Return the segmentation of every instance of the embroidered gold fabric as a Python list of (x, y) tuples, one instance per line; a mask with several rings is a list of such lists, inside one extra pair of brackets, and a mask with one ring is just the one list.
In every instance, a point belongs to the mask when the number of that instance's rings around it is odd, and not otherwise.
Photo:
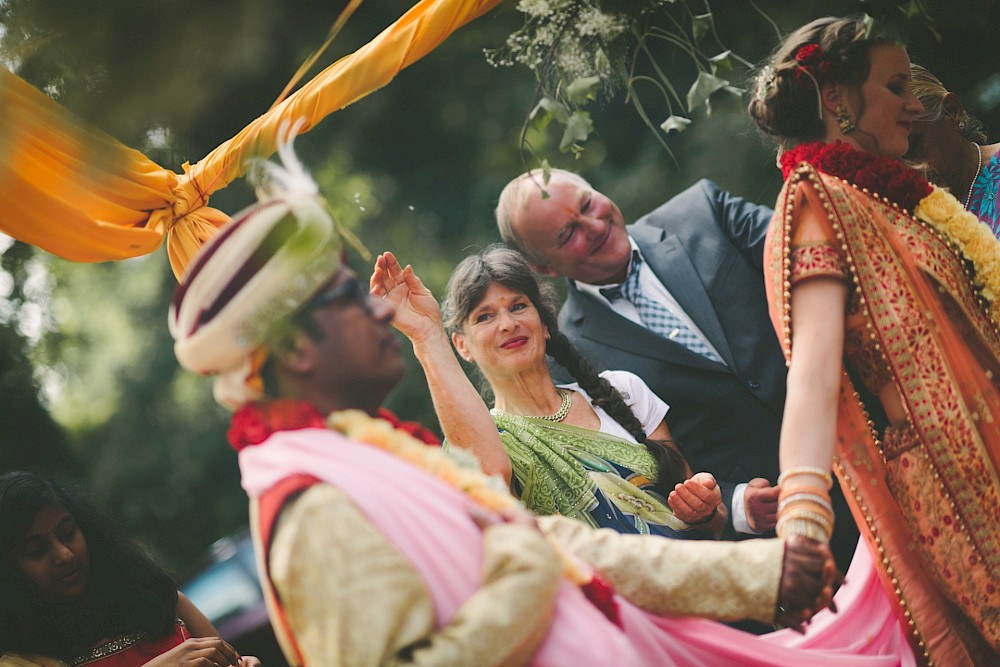
[(847, 275), (846, 265), (843, 258), (838, 252), (835, 246), (831, 243), (819, 242), (792, 247), (790, 269), (791, 285), (794, 286), (802, 280), (818, 276), (845, 279)]
[[(866, 411), (845, 372), (839, 397), (836, 469), (890, 591), (895, 594), (910, 625), (917, 654), (942, 665), (983, 664), (982, 644), (992, 644), (987, 654), (1000, 653), (1000, 523), (995, 519), (1000, 502), (1000, 424), (1000, 333), (990, 320), (961, 255), (939, 235), (888, 202), (803, 164), (790, 177), (781, 193), (766, 248), (766, 282), (775, 325), (789, 359), (794, 353), (790, 298), (794, 248), (811, 242), (838, 246), (852, 280), (845, 331), (845, 354), (869, 388), (894, 401), (893, 410), (910, 416), (910, 424), (889, 431), (881, 443), (869, 424)], [(804, 223), (795, 210), (805, 200), (827, 214), (820, 222)]]

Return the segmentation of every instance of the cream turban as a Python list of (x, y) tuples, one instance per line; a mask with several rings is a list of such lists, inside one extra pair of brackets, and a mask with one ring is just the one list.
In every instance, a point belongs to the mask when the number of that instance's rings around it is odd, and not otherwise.
[(263, 163), (266, 183), (258, 194), (260, 202), (242, 211), (197, 253), (182, 277), (170, 308), (169, 327), (175, 341), (175, 354), (183, 368), (215, 377), (215, 399), (231, 409), (260, 397), (259, 369), (253, 361), (270, 335), (295, 312), (337, 271), (341, 261), (341, 239), (315, 184), (295, 157), (290, 141), (279, 148), (283, 166), (269, 162)]

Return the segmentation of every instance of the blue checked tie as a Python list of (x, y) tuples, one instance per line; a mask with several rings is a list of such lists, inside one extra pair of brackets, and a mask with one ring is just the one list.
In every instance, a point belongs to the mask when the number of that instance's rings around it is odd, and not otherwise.
[(639, 282), (640, 270), (643, 260), (636, 251), (633, 256), (630, 272), (625, 282), (620, 286), (600, 289), (601, 293), (608, 299), (625, 298), (635, 306), (640, 318), (647, 328), (660, 335), (674, 341), (699, 354), (714, 361), (722, 362), (721, 358), (707, 345), (703, 338), (691, 329), (670, 310), (658, 302), (642, 293)]

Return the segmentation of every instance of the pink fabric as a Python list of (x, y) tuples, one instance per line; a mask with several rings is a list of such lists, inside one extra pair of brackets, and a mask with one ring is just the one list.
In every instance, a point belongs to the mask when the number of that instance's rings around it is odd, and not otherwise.
[[(805, 637), (786, 630), (759, 638), (707, 620), (658, 618), (618, 598), (624, 632), (587, 601), (577, 587), (565, 581), (558, 592), (554, 619), (547, 637), (535, 657), (535, 665), (718, 665), (749, 666), (796, 665), (884, 667), (916, 664), (868, 560), (861, 550), (837, 599), (841, 614), (819, 614)], [(298, 472), (313, 475), (342, 489), (421, 574), (434, 600), (439, 628), (448, 623), (460, 607), (479, 587), (482, 557), (480, 529), (469, 516), (470, 498), (435, 477), (379, 449), (347, 439), (338, 433), (321, 428), (278, 432), (260, 445), (244, 449), (239, 455), (243, 487), (252, 498), (258, 496), (285, 477)], [(383, 493), (376, 490), (391, 480)]]

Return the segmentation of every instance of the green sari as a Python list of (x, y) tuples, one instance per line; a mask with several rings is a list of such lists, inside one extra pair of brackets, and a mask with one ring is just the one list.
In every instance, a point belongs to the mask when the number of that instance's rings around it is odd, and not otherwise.
[(493, 418), (498, 427), (503, 445), (511, 461), (513, 470), (512, 489), (535, 514), (559, 514), (580, 520), (594, 527), (607, 527), (623, 533), (656, 534), (671, 537), (686, 537), (689, 526), (677, 518), (661, 496), (651, 490), (658, 476), (657, 462), (644, 446), (602, 432), (536, 418), (494, 413)]

